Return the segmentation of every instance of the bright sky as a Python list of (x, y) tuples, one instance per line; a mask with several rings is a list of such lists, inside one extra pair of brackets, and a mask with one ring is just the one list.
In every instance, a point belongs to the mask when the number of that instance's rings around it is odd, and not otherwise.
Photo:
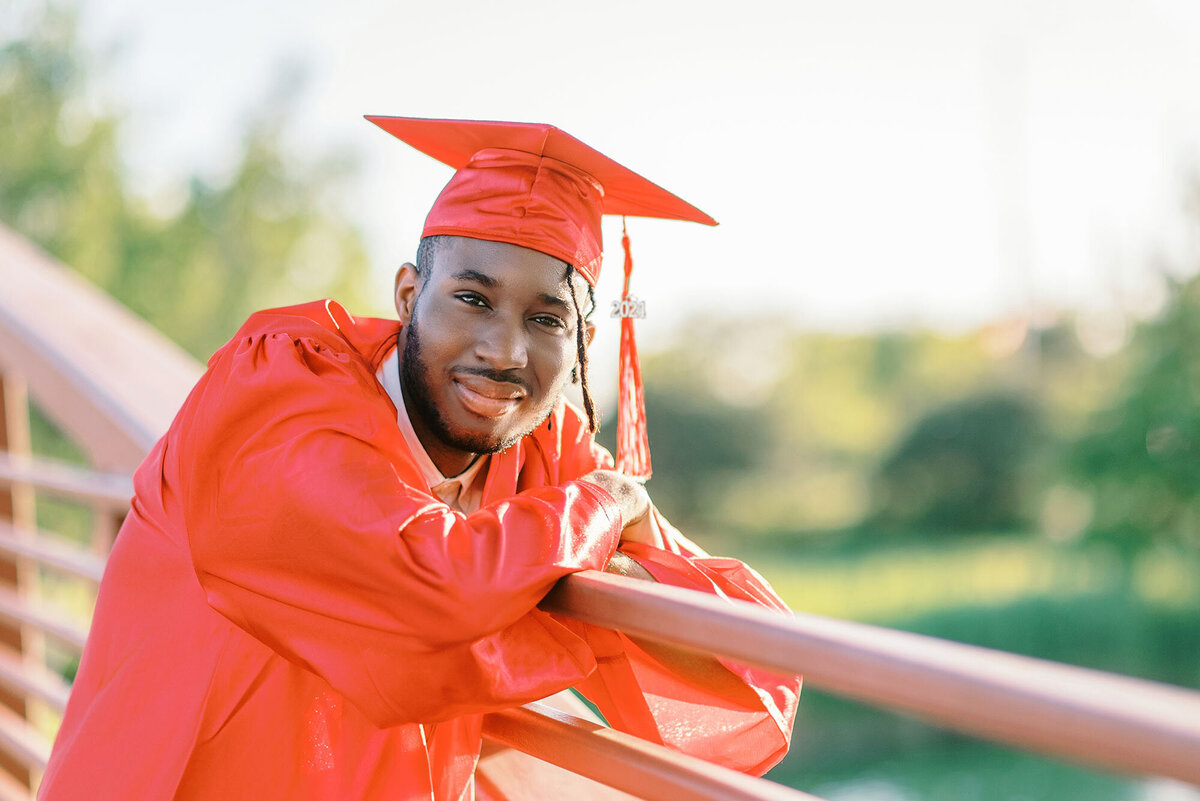
[[(1188, 176), (1200, 163), (1200, 5), (1191, 0), (909, 0), (686, 2), (536, 0), (518, 4), (479, 2), (292, 1), (107, 0), (87, 6), (82, 18), (90, 44), (123, 46), (106, 89), (129, 113), (128, 161), (151, 189), (196, 168), (216, 175), (226, 168), (248, 110), (279, 84), (286, 64), (304, 64), (309, 81), (296, 98), (292, 147), (306, 158), (341, 150), (359, 155), (363, 176), (347, 195), (347, 208), (366, 232), (385, 298), (394, 266), (413, 255), (424, 215), (450, 171), (361, 120), (362, 113), (527, 120), (554, 123), (708, 211), (723, 224), (717, 227), (632, 219), (636, 293), (647, 300), (649, 333), (695, 311), (751, 313), (782, 310), (803, 327), (860, 330), (916, 323), (954, 329), (1048, 305), (1143, 306), (1154, 299), (1153, 265), (1195, 260), (1193, 234), (1181, 212)], [(599, 295), (603, 310), (619, 290), (619, 221), (606, 228), (607, 267)]]

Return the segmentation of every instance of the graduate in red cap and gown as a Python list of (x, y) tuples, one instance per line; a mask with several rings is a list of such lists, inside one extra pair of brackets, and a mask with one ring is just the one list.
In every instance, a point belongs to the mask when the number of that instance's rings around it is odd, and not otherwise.
[[(287, 799), (294, 801), (474, 798), (482, 715), (576, 687), (619, 729), (739, 770), (760, 774), (784, 756), (790, 736), (800, 680), (714, 658), (696, 661), (621, 634), (545, 613), (536, 605), (558, 579), (574, 571), (604, 569), (781, 609), (785, 606), (758, 575), (736, 560), (710, 558), (661, 519), (639, 482), (650, 470), (631, 319), (623, 319), (618, 464), (594, 442), (595, 417), (586, 381), (587, 316), (601, 261), (600, 216), (605, 213), (715, 222), (685, 202), (550, 125), (370, 117), (380, 127), (457, 170), (428, 215), (416, 264), (404, 264), (396, 278), (397, 321), (352, 317), (332, 300), (260, 312), (217, 352), (171, 426), (136, 473), (134, 502), (108, 562), (89, 639), (39, 795), (44, 800)], [(583, 380), (585, 412), (561, 397), (573, 373)]]

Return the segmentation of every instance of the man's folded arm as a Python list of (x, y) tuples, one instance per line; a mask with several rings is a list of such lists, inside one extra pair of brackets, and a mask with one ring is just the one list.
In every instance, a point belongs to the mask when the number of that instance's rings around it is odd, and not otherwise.
[[(788, 749), (801, 685), (800, 676), (783, 676), (717, 657), (696, 655), (591, 625), (566, 621), (589, 642), (600, 668), (578, 686), (616, 728), (735, 769), (760, 775), (780, 760)], [(709, 557), (653, 510), (645, 523), (654, 532), (637, 534), (641, 542), (623, 542), (609, 571), (757, 604), (784, 613), (787, 607), (762, 577), (738, 560)], [(574, 477), (612, 466), (611, 456), (596, 444), (577, 415), (568, 409), (563, 421), (563, 476)]]

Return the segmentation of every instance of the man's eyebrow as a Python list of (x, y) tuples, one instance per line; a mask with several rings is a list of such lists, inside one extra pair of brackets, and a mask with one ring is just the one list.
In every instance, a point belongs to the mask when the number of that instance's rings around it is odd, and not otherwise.
[(569, 310), (573, 311), (573, 306), (560, 295), (554, 295), (547, 293), (539, 293), (539, 299), (544, 303), (562, 309), (564, 312)]
[(482, 285), (489, 288), (496, 288), (499, 284), (498, 280), (491, 276), (473, 269), (463, 269), (451, 275), (453, 280), (467, 281), (471, 281)]
[[(497, 288), (501, 283), (492, 276), (470, 268), (465, 268), (451, 275), (452, 280), (474, 282), (488, 288)], [(567, 311), (573, 309), (572, 305), (562, 296), (548, 293), (539, 293), (538, 298), (543, 303)]]

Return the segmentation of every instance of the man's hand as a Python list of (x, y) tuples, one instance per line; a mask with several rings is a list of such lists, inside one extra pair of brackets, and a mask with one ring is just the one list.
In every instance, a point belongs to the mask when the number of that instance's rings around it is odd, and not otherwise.
[(605, 572), (630, 578), (655, 582), (654, 576), (636, 561), (624, 553), (617, 551), (611, 557), (605, 568)]
[(583, 476), (579, 480), (595, 484), (610, 494), (618, 503), (622, 517), (622, 530), (621, 539), (625, 542), (638, 542), (662, 547), (662, 540), (651, 514), (651, 501), (642, 484), (620, 473), (610, 470), (598, 470)]

